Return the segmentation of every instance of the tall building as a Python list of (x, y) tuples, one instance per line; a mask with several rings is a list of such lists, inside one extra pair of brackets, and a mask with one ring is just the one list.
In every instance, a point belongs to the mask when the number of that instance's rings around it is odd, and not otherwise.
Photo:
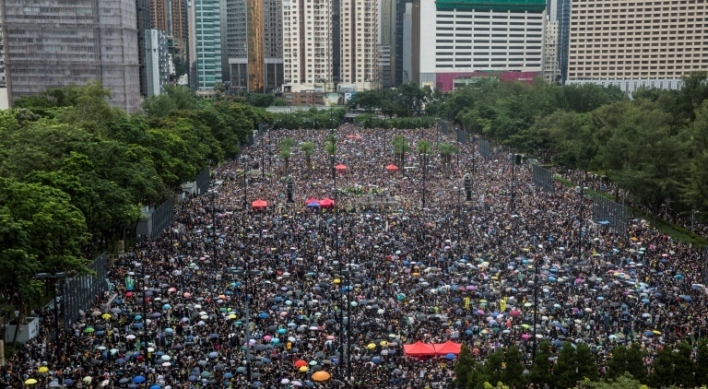
[(141, 105), (138, 53), (137, 9), (135, 0), (43, 0), (40, 7), (38, 3), (30, 3), (26, 0), (2, 0), (2, 19), (7, 87), (9, 101), (25, 96), (41, 93), (46, 89), (74, 84), (84, 84), (97, 80), (112, 93), (111, 105), (133, 112), (137, 111)]
[(197, 92), (213, 92), (215, 83), (222, 83), (221, 60), (221, 40), (219, 0), (192, 0), (195, 4), (195, 27), (196, 49), (196, 80)]
[(544, 79), (548, 82), (553, 83), (557, 83), (560, 79), (560, 71), (558, 63), (558, 21), (553, 20), (549, 20), (546, 24), (544, 43), (543, 74)]
[(589, 83), (618, 86), (628, 94), (642, 86), (670, 89), (681, 87), (681, 77), (691, 72), (708, 69), (708, 48), (705, 43), (706, 39), (704, 22), (708, 13), (708, 2), (664, 0), (622, 2), (617, 0), (573, 1), (570, 28), (568, 75), (566, 83)]
[(171, 0), (150, 0), (150, 4), (152, 19), (152, 24), (153, 28), (162, 31), (168, 32), (168, 24), (170, 24), (171, 15), (168, 15), (168, 10), (169, 4)]
[(139, 83), (141, 96), (145, 97), (149, 94), (147, 90), (148, 86), (146, 61), (145, 52), (145, 38), (148, 31), (153, 28), (152, 24), (153, 20), (153, 11), (151, 5), (150, 0), (136, 0), (137, 28), (137, 38), (139, 73)]
[(381, 50), (388, 51), (390, 59), (387, 70), (385, 66), (379, 66), (379, 79), (382, 87), (387, 88), (395, 85), (395, 53), (397, 18), (396, 7), (399, 0), (380, 0), (380, 21), (378, 43), (380, 47), (379, 51), (381, 54)]
[(169, 10), (171, 15), (170, 22), (166, 31), (167, 33), (170, 50), (173, 55), (179, 56), (182, 61), (186, 62), (188, 55), (188, 25), (187, 0), (170, 0), (170, 5)]
[(558, 36), (557, 40), (559, 68), (561, 76), (561, 83), (564, 83), (567, 78), (568, 72), (569, 35), (570, 29), (571, 0), (557, 0), (557, 8), (556, 15), (558, 22)]
[(377, 75), (378, 7), (376, 0), (340, 0), (341, 26), (340, 44), (341, 50), (341, 86), (349, 90), (353, 87), (357, 91), (364, 91), (378, 88), (379, 84)]
[(171, 60), (168, 49), (168, 40), (164, 31), (154, 29), (146, 31), (145, 41), (147, 77), (147, 84), (148, 88), (147, 93), (148, 96), (159, 95), (164, 92), (164, 86), (169, 80)]
[[(413, 55), (412, 51), (413, 27), (413, 3), (409, 2), (406, 2), (402, 20), (402, 28), (400, 34), (400, 44), (397, 43), (396, 47), (395, 78), (396, 86), (406, 82), (412, 81), (412, 61)], [(397, 35), (397, 42), (399, 41), (398, 34)]]
[(531, 81), (542, 72), (543, 40), (546, 0), (526, 0), (522, 2), (510, 0), (420, 0), (419, 10), (413, 9), (413, 29), (418, 31), (413, 37), (414, 62), (418, 62), (418, 66), (413, 65), (414, 79), (422, 86), (428, 86), (447, 91), (475, 82), (480, 77), (495, 76), (503, 80)]
[(187, 0), (187, 11), (188, 43), (187, 45), (188, 49), (188, 64), (189, 68), (188, 79), (188, 85), (192, 91), (196, 91), (198, 86), (197, 78), (197, 37), (196, 14), (196, 0)]
[(378, 73), (379, 77), (380, 84), (380, 88), (385, 89), (392, 87), (391, 80), (391, 53), (390, 46), (379, 45), (378, 49), (377, 58)]
[(227, 32), (227, 53), (231, 87), (238, 90), (250, 92), (272, 92), (281, 87), (283, 83), (283, 9), (282, 0), (227, 0), (228, 25)]
[[(410, 69), (406, 76), (404, 70), (404, 63), (410, 63), (410, 50), (407, 58), (405, 57), (404, 52), (406, 33), (408, 33), (408, 43), (410, 46), (411, 22), (412, 0), (396, 0), (395, 19), (395, 31), (394, 35), (395, 39), (392, 49), (392, 68), (393, 86), (397, 86), (405, 82), (410, 81)], [(408, 27), (406, 30), (406, 18), (408, 21)]]
[(325, 91), (333, 91), (334, 87), (333, 70), (333, 42), (337, 40), (333, 35), (332, 26), (332, 0), (283, 0), (282, 6), (283, 18), (283, 42), (284, 92)]

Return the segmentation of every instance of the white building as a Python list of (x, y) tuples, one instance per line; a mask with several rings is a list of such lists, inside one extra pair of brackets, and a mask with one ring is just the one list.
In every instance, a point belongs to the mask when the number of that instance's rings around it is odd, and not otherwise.
[(145, 30), (145, 53), (147, 81), (147, 96), (158, 95), (164, 93), (164, 85), (169, 82), (171, 60), (168, 50), (168, 42), (167, 37), (164, 31), (156, 30)]
[(500, 1), (466, 0), (420, 0), (419, 9), (413, 8), (413, 30), (419, 30), (413, 37), (413, 80), (425, 85), (448, 91), (478, 78), (496, 74), (502, 79), (530, 81), (541, 74), (543, 67), (543, 44), (546, 0), (528, 0), (521, 4)]
[(567, 84), (593, 83), (600, 85), (616, 85), (629, 94), (641, 86), (665, 89), (676, 89), (682, 86), (681, 78), (691, 72), (705, 70), (708, 66), (708, 48), (706, 44), (705, 18), (708, 13), (708, 3), (704, 1), (644, 0), (629, 3), (612, 0), (596, 0), (592, 1), (572, 1), (571, 6)]
[(558, 82), (560, 75), (560, 69), (558, 59), (558, 21), (554, 20), (550, 20), (546, 24), (544, 43), (543, 75), (544, 79), (550, 83), (554, 83)]
[(378, 38), (378, 7), (377, 0), (340, 0), (340, 16), (341, 35), (340, 39), (341, 55), (341, 79), (343, 84), (355, 85), (356, 91), (364, 91), (379, 88), (377, 72), (378, 68), (378, 52), (377, 48)]
[(282, 10), (283, 14), (283, 69), (284, 77), (283, 92), (294, 92), (315, 91), (322, 92), (334, 90), (332, 67), (333, 66), (332, 43), (334, 38), (332, 32), (332, 0), (283, 0)]

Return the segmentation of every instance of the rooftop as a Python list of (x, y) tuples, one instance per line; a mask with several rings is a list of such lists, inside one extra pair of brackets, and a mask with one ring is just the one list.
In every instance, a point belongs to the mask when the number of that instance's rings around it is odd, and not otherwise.
[(490, 10), (497, 11), (516, 11), (543, 12), (546, 7), (546, 0), (436, 0), (436, 7), (440, 10), (475, 10), (486, 11)]

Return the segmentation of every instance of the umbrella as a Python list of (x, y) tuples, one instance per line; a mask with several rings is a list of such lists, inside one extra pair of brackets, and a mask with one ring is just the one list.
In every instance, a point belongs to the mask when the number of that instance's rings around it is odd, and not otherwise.
[(146, 378), (143, 376), (137, 376), (132, 379), (132, 381), (133, 383), (138, 384), (142, 383), (146, 381)]
[(28, 379), (23, 383), (26, 385), (33, 385), (37, 384), (38, 381), (36, 379), (32, 378)]
[(328, 373), (324, 371), (318, 371), (313, 374), (311, 378), (314, 381), (319, 381), (317, 382), (325, 381), (331, 378), (331, 375)]
[(390, 172), (399, 170), (398, 169), (398, 167), (392, 164), (390, 164), (386, 166), (385, 169)]
[(264, 209), (266, 208), (268, 204), (267, 202), (260, 199), (258, 199), (252, 202), (252, 208), (257, 209)]

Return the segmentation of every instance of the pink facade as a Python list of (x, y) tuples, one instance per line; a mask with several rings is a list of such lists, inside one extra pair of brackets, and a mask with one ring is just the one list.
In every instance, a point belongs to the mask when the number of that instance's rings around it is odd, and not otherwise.
[(538, 72), (462, 72), (458, 73), (436, 73), (436, 88), (443, 92), (452, 91), (456, 80), (463, 81), (461, 80), (470, 79), (469, 82), (472, 83), (474, 79), (492, 77), (494, 77), (502, 81), (519, 81), (528, 83), (532, 83), (539, 74)]

